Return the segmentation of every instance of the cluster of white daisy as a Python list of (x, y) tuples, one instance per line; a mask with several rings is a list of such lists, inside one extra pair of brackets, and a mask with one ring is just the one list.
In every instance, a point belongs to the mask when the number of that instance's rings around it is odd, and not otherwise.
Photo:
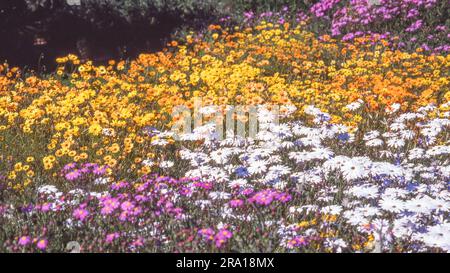
[[(305, 113), (311, 116), (313, 122), (307, 124), (299, 121), (274, 123), (267, 109), (260, 109), (259, 131), (255, 138), (229, 137), (220, 141), (215, 139), (215, 124), (207, 124), (182, 137), (185, 148), (180, 151), (180, 155), (189, 166), (183, 175), (190, 177), (199, 177), (224, 185), (224, 193), (237, 189), (253, 189), (270, 188), (287, 192), (300, 192), (303, 199), (292, 202), (288, 214), (279, 215), (277, 222), (285, 247), (293, 246), (287, 243), (297, 236), (312, 236), (319, 231), (312, 228), (298, 228), (296, 223), (318, 213), (335, 217), (335, 222), (348, 226), (356, 233), (375, 237), (374, 249), (378, 251), (394, 251), (400, 247), (405, 251), (428, 251), (432, 249), (450, 251), (450, 114), (430, 105), (408, 113), (390, 110), (383, 121), (373, 125), (371, 129), (350, 130), (344, 125), (330, 123), (329, 115), (312, 106), (306, 108)], [(325, 244), (335, 251), (341, 251), (353, 242), (341, 234), (327, 237)], [(355, 102), (347, 107), (352, 110), (361, 108), (361, 102)], [(188, 141), (204, 139), (203, 145), (190, 145)], [(228, 198), (225, 193), (220, 198)]]

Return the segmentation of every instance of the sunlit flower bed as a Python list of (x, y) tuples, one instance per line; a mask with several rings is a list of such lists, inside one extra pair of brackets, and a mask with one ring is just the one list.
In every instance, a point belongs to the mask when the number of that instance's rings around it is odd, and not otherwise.
[[(72, 55), (56, 60), (61, 65), (55, 73), (44, 76), (28, 74), (4, 64), (0, 68), (0, 223), (4, 232), (0, 233), (0, 251), (65, 251), (68, 243), (74, 241), (85, 251), (190, 252), (222, 251), (263, 252), (395, 252), (450, 251), (450, 192), (449, 128), (450, 124), (449, 55), (426, 55), (420, 47), (413, 53), (392, 50), (386, 41), (375, 35), (354, 38), (351, 43), (326, 36), (318, 37), (304, 30), (304, 25), (262, 23), (253, 27), (229, 29), (211, 25), (207, 33), (189, 35), (181, 42), (172, 42), (167, 50), (153, 54), (143, 54), (133, 61), (110, 62), (108, 66), (95, 66)], [(259, 131), (255, 138), (233, 136), (218, 141), (214, 123), (202, 126), (176, 140), (170, 128), (179, 118), (170, 116), (174, 107), (182, 105), (194, 111), (196, 98), (202, 98), (202, 113), (226, 112), (226, 105), (259, 106)], [(280, 105), (280, 123), (276, 124), (271, 109)], [(236, 115), (235, 119), (246, 122), (248, 117)]]
[[(314, 118), (314, 125), (308, 126), (299, 121), (273, 124), (266, 109), (259, 112), (261, 130), (255, 138), (234, 137), (219, 141), (214, 138), (214, 123), (197, 128), (193, 133), (180, 136), (183, 147), (179, 150), (180, 160), (159, 162), (167, 172), (176, 172), (180, 179), (157, 175), (145, 175), (136, 180), (118, 180), (105, 176), (105, 168), (93, 163), (72, 163), (65, 166), (60, 173), (65, 185), (57, 186), (45, 183), (37, 188), (37, 197), (31, 202), (25, 202), (19, 197), (13, 197), (20, 205), (2, 205), (1, 209), (3, 225), (8, 236), (3, 246), (7, 251), (64, 251), (66, 242), (75, 241), (81, 245), (82, 251), (114, 251), (201, 252), (205, 251), (290, 252), (392, 251), (396, 252), (449, 251), (450, 174), (449, 145), (450, 112), (441, 112), (433, 106), (422, 107), (416, 112), (389, 114), (385, 121), (386, 127), (380, 130), (350, 133), (345, 125), (329, 123), (329, 115), (310, 105), (305, 111)], [(156, 163), (149, 160), (142, 163), (150, 166)], [(165, 137), (169, 133), (156, 133)]]

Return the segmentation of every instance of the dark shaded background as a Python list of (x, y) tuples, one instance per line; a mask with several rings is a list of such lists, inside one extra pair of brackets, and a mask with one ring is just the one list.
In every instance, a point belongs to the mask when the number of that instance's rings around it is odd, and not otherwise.
[(0, 62), (7, 61), (10, 65), (36, 70), (41, 72), (53, 70), (56, 66), (55, 59), (70, 53), (76, 54), (83, 59), (90, 59), (97, 63), (103, 63), (111, 59), (133, 58), (140, 53), (154, 51), (161, 49), (176, 30), (183, 26), (193, 29), (200, 28), (218, 19), (218, 15), (206, 9), (200, 9), (187, 12), (180, 10), (159, 10), (149, 8), (145, 10), (128, 10), (126, 16), (115, 7), (105, 5), (91, 6), (71, 6), (66, 4), (65, 0), (43, 1), (44, 4), (30, 7), (29, 2), (22, 0), (0, 0)]

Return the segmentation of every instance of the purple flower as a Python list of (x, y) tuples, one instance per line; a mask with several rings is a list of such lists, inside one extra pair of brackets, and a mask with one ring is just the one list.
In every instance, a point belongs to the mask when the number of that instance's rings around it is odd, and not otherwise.
[(93, 172), (92, 170), (93, 174), (98, 175), (104, 175), (106, 172), (107, 167), (106, 166), (100, 167), (96, 166), (95, 168), (94, 166)]
[(101, 200), (101, 205), (105, 207), (107, 206), (113, 208), (113, 209), (117, 209), (120, 205), (120, 203), (118, 199), (116, 198), (107, 197)]
[(270, 189), (266, 189), (256, 193), (249, 199), (249, 202), (254, 202), (259, 205), (263, 205), (267, 206), (267, 205), (271, 204), (275, 196), (275, 194), (277, 193)]
[(89, 214), (89, 213), (86, 209), (80, 208), (78, 208), (74, 210), (73, 215), (74, 218), (80, 220), (80, 221), (84, 221), (84, 220)]
[(139, 238), (132, 242), (131, 241), (130, 247), (134, 248), (143, 246), (144, 244), (144, 238), (140, 237)]
[(124, 201), (120, 206), (123, 212), (124, 211), (130, 211), (134, 209), (134, 204), (132, 202), (128, 201)]
[(277, 200), (283, 203), (289, 202), (292, 198), (290, 194), (285, 193), (281, 193), (276, 196), (276, 198)]
[(342, 37), (343, 42), (344, 41), (347, 41), (355, 39), (353, 38), (355, 37), (353, 33), (349, 33), (345, 35)]
[(128, 211), (122, 211), (119, 216), (119, 220), (122, 221), (126, 221), (128, 219), (129, 213)]
[(419, 20), (416, 21), (409, 26), (406, 30), (408, 32), (414, 32), (421, 28), (423, 24), (423, 21), (419, 19)]
[(221, 229), (214, 237), (214, 239), (216, 247), (220, 248), (221, 247), (232, 237), (232, 232), (226, 229)]
[(43, 204), (42, 204), (40, 209), (42, 212), (46, 212), (50, 210), (51, 206), (51, 204), (46, 202)]
[(242, 194), (246, 196), (247, 196), (253, 193), (255, 191), (251, 188), (247, 188), (243, 190), (242, 189), (241, 194)]
[(48, 242), (46, 239), (41, 239), (39, 240), (38, 240), (36, 245), (38, 249), (43, 250), (45, 250), (47, 248)]
[(68, 171), (71, 170), (76, 167), (76, 163), (68, 163), (70, 164), (66, 164), (63, 168), (64, 171)]
[(232, 232), (227, 229), (220, 229), (218, 233), (215, 235), (223, 237), (227, 239), (230, 239), (232, 236)]
[(303, 246), (307, 244), (305, 237), (301, 236), (297, 236), (288, 241), (287, 246), (289, 248), (291, 248)]
[(31, 241), (31, 238), (28, 236), (23, 236), (19, 238), (18, 243), (19, 245), (24, 246), (28, 245)]
[(325, 14), (327, 12), (333, 8), (334, 6), (340, 2), (340, 0), (321, 0), (315, 4), (310, 8), (310, 12), (314, 14), (317, 17), (323, 17)]
[(180, 195), (185, 196), (189, 196), (192, 192), (192, 190), (186, 187), (182, 187), (179, 191)]
[(77, 179), (81, 176), (81, 172), (78, 170), (73, 170), (69, 172), (65, 175), (65, 178), (70, 181), (76, 180)]
[(109, 215), (113, 213), (115, 209), (111, 206), (104, 206), (101, 210), (101, 214), (104, 215)]
[(110, 243), (114, 241), (116, 239), (120, 237), (120, 234), (117, 232), (113, 233), (111, 233), (106, 235), (106, 240), (105, 238), (106, 243)]
[(244, 203), (244, 201), (239, 199), (233, 199), (235, 200), (231, 200), (229, 203), (232, 208), (241, 207)]
[(203, 228), (198, 231), (198, 235), (204, 239), (210, 241), (214, 239), (214, 230), (210, 228)]
[(254, 13), (250, 11), (251, 12), (244, 12), (244, 17), (247, 19), (245, 20), (249, 20), (253, 18), (254, 17)]
[(118, 181), (120, 182), (114, 183), (112, 184), (111, 187), (112, 190), (117, 190), (127, 187), (129, 184), (127, 182), (123, 181)]
[(416, 9), (412, 9), (410, 10), (409, 10), (407, 15), (406, 18), (411, 18), (415, 17), (419, 15), (419, 11)]

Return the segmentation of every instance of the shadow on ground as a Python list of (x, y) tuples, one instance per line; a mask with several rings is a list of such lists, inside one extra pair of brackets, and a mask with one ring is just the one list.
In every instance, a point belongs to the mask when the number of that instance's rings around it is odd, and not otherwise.
[(52, 71), (56, 66), (55, 58), (71, 53), (76, 54), (82, 58), (92, 60), (97, 64), (105, 63), (111, 59), (122, 59), (133, 58), (144, 52), (152, 52), (162, 49), (175, 31), (183, 27), (194, 29), (200, 29), (218, 18), (202, 10), (188, 15), (175, 12), (147, 12), (145, 16), (135, 16), (132, 21), (128, 21), (108, 10), (95, 10), (95, 17), (80, 16), (73, 8), (61, 7), (43, 8), (31, 12), (23, 0), (2, 0), (0, 4), (0, 62), (6, 61), (11, 65), (34, 70), (39, 72)]

